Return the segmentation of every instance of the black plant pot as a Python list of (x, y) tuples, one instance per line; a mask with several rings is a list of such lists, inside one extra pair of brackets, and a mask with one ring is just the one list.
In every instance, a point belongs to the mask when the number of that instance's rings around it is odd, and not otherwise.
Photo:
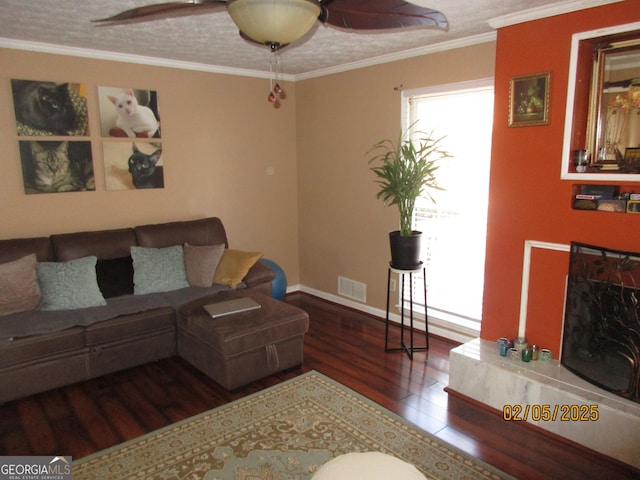
[(404, 237), (400, 235), (400, 231), (394, 231), (389, 233), (390, 246), (391, 250), (391, 267), (403, 270), (414, 270), (420, 268), (422, 264), (420, 260), (420, 249), (422, 232), (418, 231), (413, 231), (411, 235)]

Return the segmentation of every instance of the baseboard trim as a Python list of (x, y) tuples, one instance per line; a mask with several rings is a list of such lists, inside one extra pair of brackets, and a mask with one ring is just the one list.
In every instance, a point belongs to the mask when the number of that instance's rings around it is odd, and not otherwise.
[[(352, 309), (377, 318), (384, 322), (386, 316), (386, 311), (378, 308), (376, 308), (332, 294), (303, 285), (298, 284), (287, 287), (287, 294), (302, 292), (339, 305)], [(430, 319), (429, 324), (429, 333), (439, 337), (461, 343), (465, 343), (478, 337), (459, 331), (452, 329), (450, 325), (445, 325), (435, 320)], [(416, 330), (425, 331), (424, 318), (414, 318), (414, 326)], [(398, 325), (401, 321), (400, 315), (390, 311), (389, 319)]]

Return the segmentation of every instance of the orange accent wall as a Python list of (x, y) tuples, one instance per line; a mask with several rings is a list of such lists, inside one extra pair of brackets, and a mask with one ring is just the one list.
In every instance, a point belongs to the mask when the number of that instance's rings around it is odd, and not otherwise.
[[(512, 337), (517, 334), (520, 309), (524, 246), (526, 239), (568, 245), (572, 240), (640, 252), (640, 215), (617, 214), (589, 211), (576, 211), (571, 208), (572, 186), (578, 182), (560, 179), (561, 162), (571, 40), (574, 33), (628, 23), (640, 20), (640, 0), (627, 0), (622, 2), (503, 28), (498, 31), (496, 58), (494, 123), (483, 316), (481, 337), (492, 341), (503, 336)], [(527, 334), (530, 342), (552, 349), (556, 359), (560, 344), (565, 278), (568, 266), (568, 253), (535, 249), (532, 253), (527, 315)], [(528, 127), (508, 127), (509, 82), (511, 77), (551, 71), (550, 92), (550, 120), (548, 125)], [(627, 183), (625, 189), (640, 192), (640, 183)]]

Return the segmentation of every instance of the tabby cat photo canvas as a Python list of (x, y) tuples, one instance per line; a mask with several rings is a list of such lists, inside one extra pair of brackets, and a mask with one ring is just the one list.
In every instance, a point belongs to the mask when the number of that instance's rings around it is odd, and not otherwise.
[(95, 191), (95, 184), (91, 145), (90, 141), (79, 141), (19, 141), (20, 157), (23, 175), (24, 190), (26, 194), (55, 193), (85, 191)]

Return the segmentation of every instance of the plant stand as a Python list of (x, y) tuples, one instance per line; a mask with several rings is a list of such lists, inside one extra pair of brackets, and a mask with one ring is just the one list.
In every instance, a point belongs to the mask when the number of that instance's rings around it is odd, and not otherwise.
[[(429, 346), (427, 308), (426, 269), (423, 264), (423, 267), (411, 270), (399, 269), (392, 266), (388, 268), (387, 296), (385, 328), (385, 351), (405, 351), (412, 361), (414, 351), (421, 351), (428, 350)], [(398, 274), (401, 279), (401, 306), (400, 341), (400, 346), (395, 348), (389, 348), (389, 327), (390, 323), (389, 316), (390, 294), (390, 281), (392, 272)], [(423, 276), (425, 316), (425, 345), (419, 346), (414, 346), (414, 326), (413, 303), (413, 275), (422, 272)], [(409, 324), (405, 326), (405, 313), (404, 298), (405, 275), (409, 275), (410, 296), (409, 301)], [(408, 327), (410, 340), (408, 346), (405, 344), (404, 335), (406, 327)]]

